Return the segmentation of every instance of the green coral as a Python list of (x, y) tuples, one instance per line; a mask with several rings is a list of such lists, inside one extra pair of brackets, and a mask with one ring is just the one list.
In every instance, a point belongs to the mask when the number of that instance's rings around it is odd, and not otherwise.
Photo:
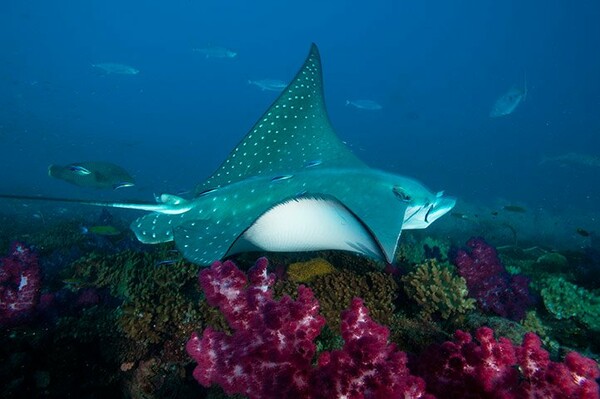
[(410, 271), (416, 266), (427, 260), (428, 254), (427, 247), (431, 252), (435, 248), (439, 248), (440, 261), (448, 261), (447, 257), (450, 250), (450, 243), (444, 240), (440, 240), (429, 236), (421, 237), (415, 236), (414, 234), (403, 239), (399, 246), (394, 259), (394, 263), (403, 267)]
[(389, 324), (390, 332), (390, 341), (394, 343), (403, 350), (415, 353), (419, 353), (433, 342), (440, 342), (451, 339), (451, 335), (444, 331), (439, 324), (430, 319), (419, 317), (411, 317), (404, 313), (401, 312), (394, 314)]
[(44, 229), (37, 230), (28, 238), (28, 242), (34, 245), (40, 254), (48, 254), (56, 250), (66, 250), (75, 245), (80, 245), (85, 242), (86, 238), (81, 232), (81, 228), (79, 222), (75, 221), (63, 221), (50, 225), (46, 225)]
[(597, 295), (585, 289), (567, 281), (561, 277), (550, 277), (545, 282), (545, 286), (541, 291), (541, 295), (546, 308), (556, 319), (575, 319), (583, 323), (593, 330), (600, 330), (600, 297)]
[(198, 325), (200, 314), (195, 301), (199, 297), (196, 280), (198, 271), (198, 266), (179, 260), (172, 264), (159, 264), (162, 259), (175, 257), (166, 247), (152, 253), (128, 251), (124, 251), (114, 255), (107, 256), (92, 254), (78, 261), (73, 265), (76, 277), (82, 278), (92, 285), (109, 288), (112, 295), (124, 299), (118, 313), (118, 325), (128, 338), (144, 349), (153, 344), (185, 339)]
[(444, 320), (454, 316), (466, 313), (475, 308), (475, 300), (467, 297), (468, 291), (465, 279), (461, 277), (454, 275), (448, 267), (439, 266), (435, 260), (430, 260), (418, 266), (414, 271), (402, 278), (405, 292), (421, 306), (422, 312), (424, 317), (430, 317), (434, 314), (439, 314)]

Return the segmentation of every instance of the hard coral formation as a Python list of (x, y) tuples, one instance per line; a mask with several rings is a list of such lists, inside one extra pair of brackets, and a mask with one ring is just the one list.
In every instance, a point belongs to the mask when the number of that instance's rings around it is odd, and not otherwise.
[(435, 314), (439, 314), (444, 320), (467, 312), (475, 308), (475, 300), (467, 297), (468, 292), (465, 279), (461, 277), (454, 275), (447, 267), (439, 266), (435, 260), (431, 260), (419, 265), (415, 270), (402, 278), (404, 285), (404, 289), (408, 296), (414, 300), (421, 306), (423, 316), (428, 318)]
[(409, 352), (419, 353), (433, 342), (440, 342), (448, 338), (448, 334), (441, 328), (439, 324), (430, 319), (419, 317), (411, 317), (403, 313), (398, 312), (394, 314), (389, 325), (390, 331), (390, 339), (399, 347)]
[(15, 242), (11, 247), (8, 255), (0, 260), (0, 327), (9, 326), (21, 323), (25, 321), (32, 315), (39, 300), (41, 284), (41, 277), (39, 268), (37, 255), (29, 248), (21, 243)]
[(441, 262), (447, 260), (448, 253), (450, 252), (450, 247), (448, 241), (438, 240), (428, 236), (418, 238), (413, 235), (402, 240), (396, 253), (395, 258), (395, 263), (409, 270), (412, 270), (414, 266), (420, 264), (429, 259), (434, 259)]
[(524, 317), (527, 309), (533, 302), (528, 289), (529, 279), (521, 275), (509, 275), (497, 256), (496, 250), (485, 242), (482, 238), (472, 238), (467, 243), (468, 250), (459, 250), (454, 259), (454, 263), (457, 267), (459, 275), (465, 278), (470, 296), (476, 299), (479, 306), (482, 310), (495, 313), (503, 317), (518, 321)]
[(567, 281), (561, 277), (552, 277), (545, 280), (544, 287), (541, 291), (541, 296), (547, 310), (557, 319), (575, 319), (583, 323), (593, 330), (600, 331), (600, 297), (585, 289)]
[(417, 364), (419, 372), (427, 382), (427, 391), (445, 398), (576, 398), (599, 399), (599, 387), (595, 380), (600, 374), (597, 363), (575, 352), (568, 353), (563, 363), (550, 362), (548, 353), (541, 348), (541, 340), (533, 333), (527, 333), (521, 346), (514, 345), (506, 338), (495, 339), (493, 329), (484, 327), (477, 329), (475, 342), (470, 334), (459, 330), (455, 334), (455, 340), (431, 346), (419, 358)]
[(43, 255), (48, 254), (56, 250), (65, 250), (75, 245), (82, 244), (86, 239), (85, 235), (81, 232), (80, 222), (72, 221), (61, 221), (63, 222), (53, 224), (42, 229), (36, 230), (34, 234), (30, 237), (31, 242)]
[(313, 280), (315, 277), (332, 273), (335, 269), (329, 262), (322, 258), (315, 258), (304, 262), (299, 262), (293, 263), (288, 266), (287, 273), (288, 278), (293, 281), (299, 283), (307, 282)]
[(318, 312), (318, 303), (310, 289), (303, 286), (298, 287), (298, 299), (294, 301), (288, 295), (277, 301), (272, 298), (273, 275), (267, 274), (267, 260), (261, 257), (249, 274), (249, 279), (231, 262), (217, 262), (200, 274), (200, 282), (209, 304), (220, 307), (234, 333), (229, 335), (206, 328), (201, 337), (194, 333), (187, 345), (188, 352), (198, 364), (193, 375), (204, 387), (214, 383), (221, 385), (227, 394), (242, 393), (251, 398), (299, 398), (356, 397), (400, 397), (404, 395), (416, 398), (425, 397), (423, 380), (409, 375), (405, 354), (396, 350), (395, 346), (387, 343), (388, 330), (372, 321), (360, 299), (354, 299), (349, 310), (342, 315), (342, 334), (346, 342), (341, 350), (321, 353), (316, 367), (312, 364), (316, 349), (314, 342), (325, 322)]

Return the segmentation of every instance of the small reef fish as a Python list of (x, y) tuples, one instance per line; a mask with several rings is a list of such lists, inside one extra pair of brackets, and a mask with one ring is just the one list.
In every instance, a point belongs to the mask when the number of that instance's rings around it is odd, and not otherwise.
[(383, 108), (381, 105), (376, 102), (372, 100), (346, 100), (346, 106), (352, 106), (356, 108), (361, 109), (373, 111), (380, 110)]
[(545, 157), (540, 161), (540, 165), (547, 163), (558, 163), (562, 166), (571, 165), (591, 167), (600, 167), (600, 157), (594, 156), (593, 155), (570, 152), (565, 154), (552, 157)]
[(200, 48), (196, 48), (192, 49), (193, 52), (198, 53), (205, 55), (205, 58), (227, 58), (231, 59), (237, 57), (237, 52), (230, 49), (224, 47), (214, 46), (210, 46), (208, 47)]
[(452, 212), (451, 215), (452, 216), (458, 219), (465, 220), (469, 220), (469, 219), (468, 215), (458, 212)]
[(171, 265), (180, 261), (182, 259), (165, 259), (167, 260), (158, 261), (153, 265), (155, 266)]
[(92, 64), (92, 67), (100, 69), (104, 72), (108, 74), (134, 75), (137, 75), (140, 71), (137, 69), (128, 65), (116, 63), (100, 63), (96, 64)]
[(489, 115), (490, 117), (495, 118), (508, 115), (514, 112), (515, 110), (521, 102), (525, 101), (527, 93), (526, 82), (523, 88), (513, 86), (505, 93), (498, 98), (494, 104), (491, 111)]
[(98, 235), (107, 236), (116, 236), (121, 234), (122, 233), (118, 229), (113, 226), (107, 225), (97, 225), (99, 226), (83, 227), (82, 228), (82, 233), (85, 234), (89, 234), (89, 233)]
[(109, 188), (116, 189), (133, 186), (135, 182), (132, 176), (120, 166), (105, 162), (77, 162), (65, 166), (57, 165), (50, 165), (48, 169), (49, 176), (59, 179), (78, 186), (104, 189)]
[(91, 171), (80, 165), (70, 165), (69, 168), (73, 173), (78, 174), (83, 176), (91, 174)]
[(576, 231), (580, 236), (584, 237), (588, 237), (592, 234), (590, 232), (582, 228), (577, 228)]
[(83, 279), (77, 278), (73, 277), (75, 278), (66, 278), (62, 280), (63, 283), (65, 288), (69, 289), (70, 291), (75, 292), (83, 288), (87, 285), (85, 281)]
[(509, 212), (518, 213), (526, 213), (527, 211), (525, 208), (517, 205), (505, 205), (507, 206), (503, 206), (502, 209)]
[(262, 79), (260, 80), (248, 80), (248, 84), (256, 86), (263, 91), (267, 90), (268, 91), (276, 91), (278, 92), (284, 89), (288, 84), (281, 80), (269, 79)]

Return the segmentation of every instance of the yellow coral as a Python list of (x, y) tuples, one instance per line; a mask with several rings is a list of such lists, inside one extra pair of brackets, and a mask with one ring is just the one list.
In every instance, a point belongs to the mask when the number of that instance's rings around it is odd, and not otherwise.
[(328, 262), (322, 258), (317, 258), (304, 262), (291, 263), (288, 267), (287, 274), (289, 279), (298, 283), (311, 281), (317, 276), (325, 275), (333, 272), (336, 269)]
[(467, 297), (468, 291), (464, 278), (452, 274), (448, 268), (438, 266), (436, 260), (430, 260), (420, 265), (412, 272), (402, 278), (405, 292), (421, 306), (424, 316), (429, 317), (435, 313), (439, 313), (444, 320), (454, 315), (466, 313), (468, 311), (474, 309), (475, 300)]

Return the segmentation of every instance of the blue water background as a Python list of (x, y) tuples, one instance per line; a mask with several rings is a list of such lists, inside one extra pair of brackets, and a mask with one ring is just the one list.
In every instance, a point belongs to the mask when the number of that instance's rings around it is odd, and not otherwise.
[[(190, 189), (209, 176), (278, 95), (247, 84), (247, 79), (291, 79), (304, 59), (312, 41), (318, 44), (323, 58), (326, 99), (330, 116), (339, 136), (369, 165), (419, 179), (433, 190), (443, 190), (466, 203), (515, 204), (565, 215), (579, 213), (587, 230), (598, 230), (597, 208), (600, 201), (600, 167), (540, 163), (544, 157), (572, 152), (600, 157), (600, 4), (596, 1), (301, 1), (38, 1), (3, 0), (0, 9), (0, 193), (152, 201), (152, 194)], [(122, 165), (136, 176), (137, 188), (114, 192), (78, 188), (47, 177), (47, 166), (52, 163), (64, 164), (84, 160), (106, 160)], [(488, 117), (494, 100), (513, 86), (522, 86), (526, 74), (528, 97), (512, 114), (502, 118)], [(91, 63), (114, 62), (130, 65), (141, 71), (135, 76), (101, 74)], [(223, 45), (239, 53), (235, 59), (207, 59), (192, 48)], [(345, 100), (373, 99), (384, 107), (374, 112), (345, 107)]]

